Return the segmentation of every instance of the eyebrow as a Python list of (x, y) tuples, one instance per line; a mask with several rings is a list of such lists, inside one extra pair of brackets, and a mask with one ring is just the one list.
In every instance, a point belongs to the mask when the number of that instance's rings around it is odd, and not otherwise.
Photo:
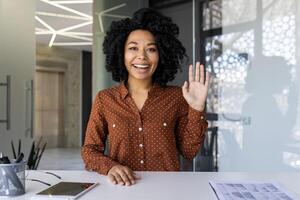
[[(130, 41), (132, 42), (127, 43), (127, 45), (132, 44), (133, 44), (137, 45), (138, 43), (134, 41)], [(157, 45), (156, 44), (155, 42), (151, 42), (146, 45), (148, 46), (153, 45)]]

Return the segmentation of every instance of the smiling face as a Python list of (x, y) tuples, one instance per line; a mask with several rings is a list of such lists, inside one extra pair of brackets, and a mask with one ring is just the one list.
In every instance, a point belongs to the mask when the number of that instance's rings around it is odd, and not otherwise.
[(156, 45), (154, 36), (151, 32), (144, 30), (135, 30), (130, 33), (127, 39), (125, 44), (124, 55), (124, 60), (126, 68), (128, 72), (128, 79), (135, 80), (133, 79), (139, 80), (152, 81), (152, 76), (156, 69), (158, 64), (159, 58), (158, 50)]

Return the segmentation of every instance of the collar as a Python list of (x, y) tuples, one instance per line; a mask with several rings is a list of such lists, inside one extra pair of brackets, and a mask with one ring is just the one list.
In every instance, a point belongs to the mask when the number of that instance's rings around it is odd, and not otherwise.
[[(158, 96), (163, 89), (159, 84), (155, 83), (154, 83), (152, 87), (148, 93), (149, 97), (154, 96)], [(118, 88), (122, 99), (124, 99), (128, 96), (129, 92), (126, 86), (124, 81), (120, 82), (120, 83)]]

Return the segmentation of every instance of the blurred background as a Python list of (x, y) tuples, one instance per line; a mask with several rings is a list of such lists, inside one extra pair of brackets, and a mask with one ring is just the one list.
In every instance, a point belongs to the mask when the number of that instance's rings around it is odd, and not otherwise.
[(28, 156), (33, 141), (47, 144), (38, 169), (85, 169), (80, 157), (80, 148), (84, 140), (85, 131), (93, 99), (98, 91), (116, 84), (105, 70), (102, 43), (107, 30), (112, 21), (132, 16), (133, 12), (142, 7), (151, 7), (172, 18), (180, 29), (179, 37), (186, 48), (189, 59), (182, 67), (182, 71), (178, 73), (171, 85), (182, 85), (187, 78), (187, 65), (200, 60), (213, 77), (211, 83), (206, 107), (209, 126), (205, 143), (193, 161), (181, 160), (183, 171), (300, 171), (300, 102), (299, 98), (300, 56), (300, 1), (294, 0), (129, 0), (0, 0), (0, 152), (12, 155), (11, 140), (16, 145), (21, 140), (21, 150)]

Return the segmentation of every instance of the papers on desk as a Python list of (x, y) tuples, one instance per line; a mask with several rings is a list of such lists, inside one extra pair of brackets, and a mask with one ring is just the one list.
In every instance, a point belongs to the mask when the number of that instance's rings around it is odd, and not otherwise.
[(298, 200), (300, 199), (294, 197), (290, 194), (283, 188), (279, 186), (280, 185), (276, 183), (256, 182), (216, 182), (210, 181), (209, 183), (216, 195), (219, 200)]

